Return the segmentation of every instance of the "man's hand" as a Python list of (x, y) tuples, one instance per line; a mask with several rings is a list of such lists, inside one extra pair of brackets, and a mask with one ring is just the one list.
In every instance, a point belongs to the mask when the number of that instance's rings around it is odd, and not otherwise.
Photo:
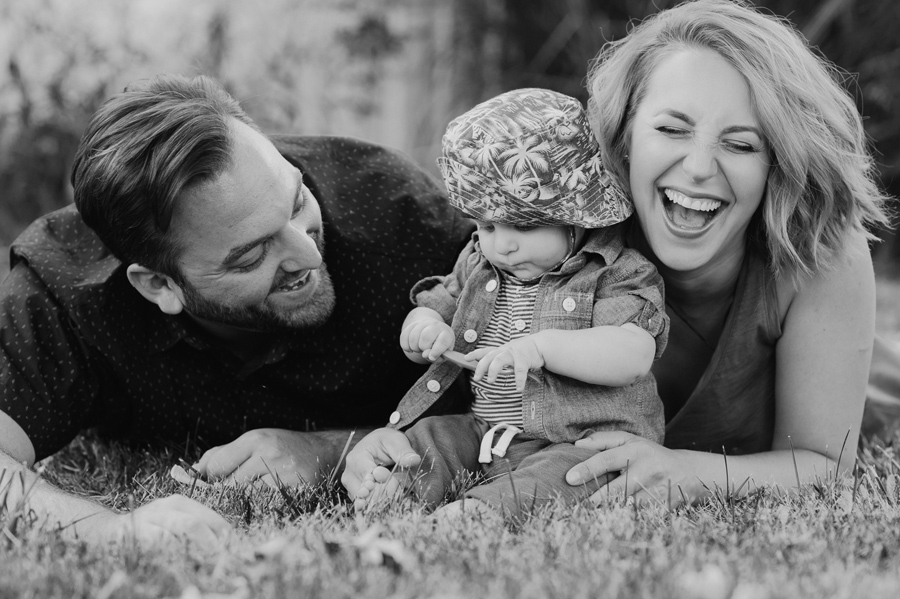
[(246, 483), (261, 480), (276, 488), (276, 477), (283, 485), (294, 486), (302, 482), (311, 484), (334, 469), (350, 431), (300, 432), (271, 428), (248, 431), (233, 442), (208, 450), (194, 467), (210, 481), (226, 479), (233, 482)]
[(465, 355), (466, 360), (479, 361), (473, 376), (474, 381), (478, 381), (486, 376), (487, 383), (493, 383), (503, 369), (510, 368), (514, 371), (516, 389), (520, 392), (524, 390), (526, 379), (530, 370), (539, 370), (544, 366), (545, 361), (535, 339), (536, 335), (529, 335), (512, 341), (497, 347), (487, 347), (474, 350)]
[(118, 514), (104, 511), (85, 518), (76, 525), (76, 534), (90, 541), (106, 542), (129, 541), (133, 539), (142, 544), (169, 544), (175, 542), (186, 542), (201, 547), (210, 547), (228, 535), (231, 529), (229, 524), (221, 515), (197, 502), (181, 495), (172, 495), (146, 504), (129, 513)]
[(396, 429), (382, 428), (372, 432), (362, 439), (346, 457), (346, 467), (341, 478), (342, 483), (352, 498), (357, 498), (367, 477), (371, 475), (380, 467), (391, 469), (395, 465), (401, 468), (410, 468), (419, 464), (421, 460), (420, 456), (413, 450), (406, 436)]

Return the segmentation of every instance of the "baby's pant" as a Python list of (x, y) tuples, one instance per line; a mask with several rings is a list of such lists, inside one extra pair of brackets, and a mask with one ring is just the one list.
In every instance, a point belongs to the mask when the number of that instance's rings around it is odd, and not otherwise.
[(541, 439), (513, 439), (503, 458), (494, 456), (490, 464), (481, 464), (478, 460), (480, 445), (483, 437), (492, 426), (471, 412), (464, 414), (423, 418), (405, 432), (413, 447), (423, 459), (413, 486), (416, 495), (432, 508), (443, 500), (453, 481), (465, 473), (484, 473), (486, 482), (468, 490), (464, 496), (484, 501), (506, 514), (519, 515), (521, 510), (530, 511), (550, 502), (560, 500), (568, 506), (590, 496), (614, 476), (608, 474), (579, 486), (570, 486), (565, 480), (565, 474), (569, 469), (596, 454), (596, 450), (580, 449), (569, 443), (554, 443)]

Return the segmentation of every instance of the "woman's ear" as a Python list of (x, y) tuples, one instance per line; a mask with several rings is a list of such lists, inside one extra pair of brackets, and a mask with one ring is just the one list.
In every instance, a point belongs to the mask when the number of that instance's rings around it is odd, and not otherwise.
[(137, 264), (131, 264), (127, 269), (127, 277), (132, 286), (147, 300), (157, 305), (163, 313), (173, 315), (178, 315), (184, 307), (183, 292), (171, 277), (150, 270)]

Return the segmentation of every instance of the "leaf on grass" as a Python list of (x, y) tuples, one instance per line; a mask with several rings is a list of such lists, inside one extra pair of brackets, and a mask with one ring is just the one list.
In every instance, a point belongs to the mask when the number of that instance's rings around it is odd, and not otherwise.
[(352, 541), (352, 546), (356, 548), (360, 561), (364, 565), (380, 566), (382, 565), (391, 566), (399, 570), (412, 571), (417, 564), (415, 556), (400, 541), (393, 539), (385, 539), (380, 537), (381, 530), (378, 526), (373, 526), (362, 533)]
[(317, 557), (315, 553), (302, 546), (298, 540), (290, 538), (286, 536), (279, 536), (271, 539), (257, 546), (253, 551), (254, 557), (258, 560), (273, 560), (277, 559), (287, 564), (294, 565), (310, 565), (316, 561)]
[(210, 486), (210, 484), (200, 478), (196, 475), (188, 473), (182, 466), (175, 464), (170, 471), (171, 478), (182, 484), (189, 485), (193, 485), (197, 488), (201, 488)]

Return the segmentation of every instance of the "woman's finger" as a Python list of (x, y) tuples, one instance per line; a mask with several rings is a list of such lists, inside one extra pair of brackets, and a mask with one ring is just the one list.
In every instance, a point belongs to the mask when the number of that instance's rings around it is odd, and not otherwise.
[(580, 485), (591, 480), (598, 479), (609, 473), (621, 472), (626, 469), (633, 457), (632, 452), (617, 448), (598, 453), (570, 469), (566, 474), (566, 482), (571, 485)]
[(589, 436), (575, 441), (574, 445), (579, 448), (592, 449), (598, 451), (603, 451), (622, 446), (638, 439), (635, 435), (622, 431), (598, 431), (593, 433)]

